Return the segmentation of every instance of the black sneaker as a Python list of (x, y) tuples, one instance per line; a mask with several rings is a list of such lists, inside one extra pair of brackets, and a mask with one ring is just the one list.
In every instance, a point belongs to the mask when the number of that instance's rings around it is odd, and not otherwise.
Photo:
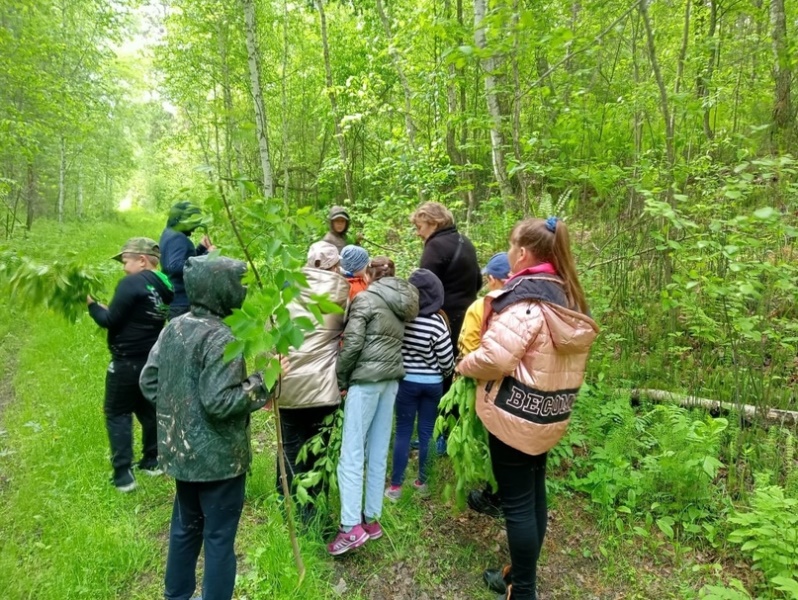
[(127, 493), (136, 489), (136, 482), (131, 469), (127, 468), (114, 474), (112, 481), (117, 490), (123, 493)]
[(500, 569), (488, 569), (483, 572), (483, 579), (489, 589), (499, 594), (503, 594), (505, 593), (510, 582), (510, 564)]
[(487, 490), (473, 490), (468, 494), (467, 503), (470, 508), (475, 511), (496, 518), (501, 518), (503, 515), (498, 495), (492, 493)]
[(159, 465), (157, 461), (147, 461), (141, 460), (137, 466), (138, 470), (144, 474), (151, 476), (157, 476), (162, 475), (164, 471)]

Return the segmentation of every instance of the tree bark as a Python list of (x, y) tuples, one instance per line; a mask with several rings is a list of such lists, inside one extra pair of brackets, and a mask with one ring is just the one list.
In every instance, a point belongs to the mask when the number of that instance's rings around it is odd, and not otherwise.
[(697, 78), (696, 85), (697, 94), (703, 105), (703, 126), (705, 137), (709, 140), (714, 139), (714, 131), (712, 127), (710, 118), (711, 108), (709, 104), (709, 86), (712, 79), (717, 58), (718, 46), (718, 42), (716, 38), (717, 20), (717, 0), (708, 0), (707, 3), (710, 11), (707, 38), (710, 44), (710, 50), (705, 67), (699, 74)]
[[(497, 82), (495, 73), (497, 68), (497, 58), (492, 55), (488, 55), (480, 61), (484, 74), (484, 82), (487, 105), (492, 124), (490, 131), (493, 169), (501, 195), (505, 201), (513, 198), (514, 194), (506, 171), (505, 146), (503, 131), (503, 118), (497, 92)], [(474, 0), (474, 37), (476, 46), (486, 54), (487, 45), (486, 32), (483, 23), (486, 13), (486, 0)]]
[(65, 195), (66, 175), (66, 142), (64, 134), (60, 135), (60, 142), (59, 147), (60, 153), (59, 176), (58, 201), (57, 208), (58, 222), (63, 224)]
[(32, 159), (28, 157), (27, 164), (27, 174), (26, 197), (26, 220), (25, 227), (27, 231), (31, 230), (35, 214), (35, 209), (36, 185), (34, 165)]
[(228, 23), (224, 18), (220, 18), (217, 29), (218, 49), (220, 57), (224, 107), (225, 113), (225, 145), (227, 176), (231, 179), (233, 175), (232, 164), (233, 158), (235, 158), (236, 172), (241, 175), (244, 171), (240, 143), (235, 140), (233, 116), (233, 103), (228, 55)]
[[(674, 95), (678, 97), (681, 89), (689, 39), (690, 23), (690, 19), (692, 4), (692, 0), (685, 0), (685, 8), (682, 39), (677, 60), (677, 67), (676, 78), (674, 84)], [(671, 115), (671, 131), (675, 129), (676, 110)]]
[[(674, 140), (674, 124), (672, 120), (667, 93), (657, 57), (653, 33), (648, 11), (648, 0), (642, 0), (639, 5), (639, 9), (646, 33), (648, 51), (651, 64), (660, 94), (660, 107), (665, 127), (665, 137), (668, 168), (664, 187), (666, 200), (670, 206), (674, 207), (675, 203), (673, 186), (674, 180), (675, 157)], [(664, 285), (671, 284), (673, 268), (670, 252), (667, 248), (663, 254), (664, 276)], [(666, 232), (666, 239), (669, 238), (669, 228)], [(675, 311), (670, 317), (675, 321)]]
[(256, 126), (261, 166), (263, 178), (263, 189), (265, 197), (270, 198), (274, 196), (274, 184), (268, 134), (268, 123), (266, 110), (262, 92), (261, 82), (260, 58), (257, 46), (257, 27), (254, 0), (242, 0), (246, 26), (246, 42), (251, 88), (256, 116)]
[(340, 158), (344, 172), (345, 187), (347, 197), (350, 201), (354, 201), (354, 193), (352, 177), (352, 171), (348, 156), (345, 137), (340, 124), (339, 108), (333, 82), (328, 41), (326, 17), (324, 6), (324, 0), (315, 0), (316, 5), (319, 12), (323, 54), (323, 58), (325, 69), (327, 92), (331, 105), (336, 140), (338, 144)]
[(792, 111), (790, 94), (791, 82), (791, 69), (787, 36), (784, 0), (770, 0), (770, 13), (772, 33), (772, 43), (774, 58), (774, 67), (773, 71), (775, 83), (775, 92), (773, 113), (774, 133), (778, 136), (783, 136), (789, 133), (791, 122)]
[(288, 123), (287, 73), (287, 68), (289, 47), (288, 26), (288, 0), (284, 0), (283, 5), (283, 52), (281, 70), (281, 90), (282, 112), (282, 158), (284, 170), (283, 195), (284, 202), (288, 202), (289, 185), (288, 134), (289, 130)]
[[(521, 109), (522, 99), (520, 94), (521, 90), (519, 67), (520, 46), (519, 33), (520, 26), (519, 17), (521, 8), (518, 0), (514, 0), (513, 5), (512, 27), (513, 31), (513, 45), (512, 68), (514, 92), (512, 102), (512, 135), (515, 158), (517, 164), (521, 164), (523, 160), (523, 154), (521, 146)], [(517, 179), (519, 186), (520, 197), (525, 216), (529, 214), (528, 196), (525, 173), (519, 169)]]

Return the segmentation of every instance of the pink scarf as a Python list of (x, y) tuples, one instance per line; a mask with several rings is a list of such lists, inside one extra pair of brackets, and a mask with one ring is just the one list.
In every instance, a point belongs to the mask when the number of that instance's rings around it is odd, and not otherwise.
[(522, 276), (536, 274), (558, 275), (557, 272), (552, 264), (547, 262), (548, 263), (542, 263), (522, 270), (517, 273), (512, 274), (510, 278), (505, 281), (505, 283)]

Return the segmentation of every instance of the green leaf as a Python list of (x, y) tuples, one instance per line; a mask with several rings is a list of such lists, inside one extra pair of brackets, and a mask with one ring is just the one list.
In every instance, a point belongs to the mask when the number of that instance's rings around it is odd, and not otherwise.
[(756, 218), (764, 220), (773, 219), (771, 218), (779, 217), (780, 215), (779, 211), (771, 207), (763, 207), (758, 209), (753, 213)]

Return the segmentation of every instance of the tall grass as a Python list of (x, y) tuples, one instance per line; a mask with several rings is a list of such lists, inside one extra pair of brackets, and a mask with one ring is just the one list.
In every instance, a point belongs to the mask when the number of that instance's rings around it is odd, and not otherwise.
[[(161, 597), (174, 487), (171, 478), (138, 476), (138, 488), (131, 494), (119, 494), (110, 482), (111, 469), (102, 408), (105, 372), (109, 360), (104, 334), (86, 314), (73, 324), (49, 311), (15, 302), (0, 314), (0, 365), (12, 396), (0, 415), (0, 596), (5, 600), (121, 599), (141, 600)], [(387, 537), (342, 560), (332, 560), (324, 548), (337, 521), (332, 509), (299, 538), (308, 574), (299, 588), (281, 502), (275, 493), (274, 429), (268, 412), (253, 414), (254, 460), (247, 487), (247, 497), (237, 540), (239, 572), (236, 599), (307, 598), (341, 598), (334, 588), (343, 576), (346, 583), (346, 599), (370, 598), (371, 576), (391, 569), (394, 563), (415, 560), (432, 565), (416, 581), (421, 590), (441, 585), (442, 574), (457, 569), (474, 575), (465, 585), (480, 589), (478, 574), (494, 554), (480, 539), (465, 540), (437, 553), (426, 547), (430, 525), (446, 518), (448, 507), (404, 501), (399, 507), (387, 506), (384, 518)], [(14, 245), (37, 260), (45, 261), (69, 251), (88, 264), (110, 266), (103, 297), (109, 300), (122, 269), (109, 259), (127, 238), (136, 235), (158, 236), (160, 224), (147, 216), (133, 215), (118, 223), (86, 224), (60, 227), (40, 221), (27, 240), (18, 240)], [(136, 453), (140, 448), (140, 432), (137, 423), (134, 429)]]

